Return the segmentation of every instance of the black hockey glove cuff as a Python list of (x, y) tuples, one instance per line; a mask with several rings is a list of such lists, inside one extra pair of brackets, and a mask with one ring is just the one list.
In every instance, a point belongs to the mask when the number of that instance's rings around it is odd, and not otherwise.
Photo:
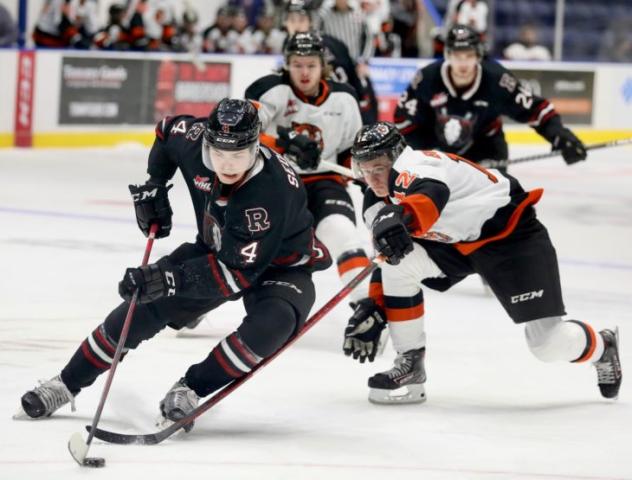
[(178, 268), (166, 256), (155, 263), (136, 268), (128, 268), (125, 273), (123, 279), (119, 284), (119, 295), (128, 303), (137, 289), (139, 293), (137, 300), (139, 304), (149, 303), (163, 297), (176, 295), (181, 286), (180, 274)]
[(345, 330), (344, 337), (343, 352), (348, 356), (352, 355), (354, 359), (358, 359), (363, 364), (366, 360), (373, 362), (377, 352), (381, 333), (386, 326), (386, 317), (383, 309), (379, 306), (370, 297), (357, 302), (357, 304), (351, 304), (354, 311)]
[(172, 211), (168, 196), (168, 192), (173, 185), (166, 186), (149, 181), (144, 185), (129, 185), (129, 189), (133, 199), (137, 222), (140, 229), (147, 238), (149, 231), (152, 224), (157, 223), (159, 228), (156, 234), (156, 238), (161, 238), (169, 236), (172, 225)]
[(318, 167), (320, 160), (321, 151), (317, 142), (304, 135), (297, 132), (290, 128), (278, 126), (277, 130), (278, 138), (276, 144), (285, 150), (285, 155), (289, 157), (298, 167), (304, 170), (314, 169)]
[(397, 265), (403, 257), (413, 250), (413, 243), (405, 223), (405, 211), (403, 207), (398, 205), (385, 205), (378, 213), (372, 224), (372, 231), (376, 250), (385, 257), (387, 262), (393, 265)]

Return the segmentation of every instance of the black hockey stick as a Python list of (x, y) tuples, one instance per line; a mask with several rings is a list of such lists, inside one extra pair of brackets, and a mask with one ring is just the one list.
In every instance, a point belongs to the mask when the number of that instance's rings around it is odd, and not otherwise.
[[(105, 465), (105, 459), (100, 457), (87, 458), (87, 454), (93, 438), (96, 427), (100, 419), (113, 379), (115, 372), (121, 357), (122, 353), (128, 334), (134, 312), (136, 307), (138, 295), (138, 290), (136, 290), (130, 302), (128, 310), (119, 338), (115, 352), (102, 393), (99, 404), (95, 413), (87, 439), (85, 442), (79, 432), (75, 432), (68, 441), (68, 448), (71, 455), (80, 466), (101, 467)], [(147, 265), (159, 225), (157, 224), (152, 224), (150, 229), (141, 266)]]
[[(553, 150), (549, 152), (521, 157), (513, 159), (503, 160), (484, 160), (481, 164), (488, 168), (493, 168), (506, 167), (510, 165), (555, 157), (561, 155), (561, 150)], [(632, 138), (625, 139), (613, 140), (612, 141), (597, 143), (585, 146), (586, 151), (591, 150), (621, 146), (632, 144)]]
[(130, 444), (151, 445), (158, 444), (214, 406), (251, 378), (255, 373), (273, 360), (309, 330), (327, 314), (356, 287), (376, 269), (382, 261), (382, 257), (376, 257), (373, 261), (348, 283), (330, 300), (307, 320), (298, 333), (276, 352), (261, 362), (248, 373), (232, 382), (196, 408), (187, 416), (181, 419), (162, 430), (149, 434), (124, 434), (112, 432), (88, 426), (85, 428), (90, 432), (94, 432), (95, 437), (110, 443), (121, 444)]

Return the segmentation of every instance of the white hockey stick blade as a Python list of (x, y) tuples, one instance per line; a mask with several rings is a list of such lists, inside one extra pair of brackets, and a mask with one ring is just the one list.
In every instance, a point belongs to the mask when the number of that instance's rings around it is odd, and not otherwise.
[(88, 451), (88, 446), (79, 432), (75, 432), (70, 438), (68, 444), (68, 448), (70, 453), (75, 460), (80, 466), (84, 466), (84, 461), (87, 455)]

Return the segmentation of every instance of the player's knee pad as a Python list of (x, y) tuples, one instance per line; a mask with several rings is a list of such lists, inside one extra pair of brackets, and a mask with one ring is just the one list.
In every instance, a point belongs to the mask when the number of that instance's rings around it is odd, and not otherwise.
[(272, 354), (286, 342), (295, 331), (298, 323), (298, 314), (291, 304), (280, 298), (271, 297), (265, 298), (258, 302), (252, 313), (247, 316), (237, 330), (244, 343), (255, 353), (261, 357), (266, 357)]
[(318, 224), (315, 230), (316, 235), (325, 245), (330, 252), (332, 258), (336, 259), (345, 251), (362, 248), (363, 246), (355, 224), (347, 217), (341, 214), (332, 214), (322, 219)]
[(563, 361), (568, 361), (576, 357), (577, 348), (585, 343), (585, 335), (581, 328), (576, 324), (564, 321), (559, 317), (548, 317), (528, 322), (525, 327), (525, 334), (528, 346), (533, 355), (542, 361), (546, 362)]
[(385, 262), (381, 266), (383, 287), (385, 295), (391, 295), (402, 296), (413, 295), (420, 289), (421, 281), (427, 278), (432, 278), (442, 276), (443, 274), (437, 265), (429, 256), (425, 249), (418, 244), (414, 244), (413, 251), (407, 255), (396, 265), (391, 265)]

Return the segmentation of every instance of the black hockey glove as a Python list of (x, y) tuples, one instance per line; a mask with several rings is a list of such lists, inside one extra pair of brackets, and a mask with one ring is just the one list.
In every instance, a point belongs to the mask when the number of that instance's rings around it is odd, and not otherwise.
[(299, 167), (304, 170), (314, 169), (318, 167), (320, 160), (321, 151), (317, 142), (311, 139), (305, 135), (301, 134), (290, 128), (278, 126), (277, 130), (278, 138), (276, 144), (285, 150), (285, 155)]
[(370, 297), (357, 302), (357, 304), (352, 303), (351, 306), (355, 310), (346, 327), (343, 348), (344, 353), (348, 356), (353, 355), (353, 359), (358, 359), (362, 364), (366, 360), (373, 362), (376, 355), (381, 334), (386, 326), (386, 317), (383, 309), (379, 306)]
[(406, 226), (406, 220), (404, 217), (404, 207), (397, 205), (385, 205), (378, 213), (372, 224), (372, 231), (375, 247), (378, 252), (386, 257), (386, 261), (390, 264), (397, 265), (403, 257), (413, 250), (413, 243)]
[(144, 185), (128, 185), (133, 198), (137, 222), (138, 226), (146, 237), (149, 235), (150, 226), (156, 222), (159, 227), (156, 234), (156, 238), (162, 238), (168, 236), (172, 227), (172, 211), (168, 196), (168, 191), (173, 185), (167, 186), (148, 182)]
[(558, 132), (557, 132), (552, 142), (552, 150), (560, 150), (565, 162), (569, 165), (586, 159), (587, 155), (585, 147), (581, 141), (574, 135), (572, 131), (564, 127)]
[(125, 300), (129, 302), (137, 289), (139, 290), (138, 303), (143, 304), (154, 301), (165, 296), (172, 296), (176, 294), (181, 285), (179, 272), (167, 257), (164, 257), (155, 263), (136, 268), (128, 268), (125, 273), (123, 280), (119, 283), (119, 295)]

